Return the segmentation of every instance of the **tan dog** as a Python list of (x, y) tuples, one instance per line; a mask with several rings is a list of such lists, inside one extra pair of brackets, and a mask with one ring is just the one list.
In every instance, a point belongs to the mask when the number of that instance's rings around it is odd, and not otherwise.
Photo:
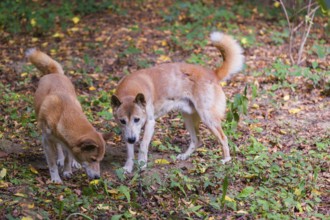
[(201, 120), (213, 133), (219, 140), (222, 145), (223, 155), (223, 164), (231, 159), (227, 139), (221, 127), (221, 122), (225, 116), (226, 102), (225, 95), (219, 83), (219, 81), (241, 70), (243, 65), (244, 59), (242, 48), (239, 45), (232, 37), (219, 32), (211, 33), (211, 41), (221, 52), (224, 61), (221, 67), (213, 71), (200, 66), (182, 63), (172, 63), (159, 65), (154, 67), (137, 71), (127, 76), (120, 81), (115, 94), (112, 97), (112, 104), (117, 122), (121, 125), (127, 146), (127, 160), (124, 168), (126, 172), (131, 172), (134, 164), (134, 144), (138, 141), (141, 130), (144, 126), (144, 134), (140, 146), (138, 157), (138, 161), (142, 163), (143, 168), (146, 167), (148, 151), (148, 147), (154, 131), (155, 119), (173, 110), (177, 110), (181, 112), (184, 119), (185, 125), (190, 134), (191, 140), (189, 147), (184, 153), (178, 155), (177, 159), (182, 160), (186, 160), (200, 144), (198, 137), (198, 127)]
[[(46, 75), (41, 78), (35, 95), (35, 107), (38, 124), (42, 131), (42, 142), (50, 172), (51, 180), (56, 183), (61, 183), (62, 181), (60, 177), (56, 160), (60, 165), (64, 165), (64, 169), (63, 176), (67, 178), (71, 177), (72, 173), (72, 167), (73, 159), (77, 160), (85, 169), (89, 178), (93, 179), (100, 178), (100, 161), (103, 159), (105, 151), (105, 142), (101, 133), (97, 132), (83, 113), (82, 108), (76, 97), (75, 89), (69, 78), (65, 76), (61, 65), (44, 53), (36, 49), (29, 49), (26, 53), (27, 58), (42, 72)], [(67, 156), (65, 158), (62, 150), (64, 150)]]

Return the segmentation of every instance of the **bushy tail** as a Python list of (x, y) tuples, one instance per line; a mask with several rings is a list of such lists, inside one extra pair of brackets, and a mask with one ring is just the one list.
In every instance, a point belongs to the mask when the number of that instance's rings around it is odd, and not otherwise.
[(212, 42), (215, 47), (220, 50), (221, 53), (223, 58), (223, 65), (218, 68), (215, 71), (220, 81), (221, 80), (227, 78), (241, 70), (243, 66), (244, 61), (243, 50), (239, 44), (230, 36), (219, 32), (213, 32), (210, 36)]
[(32, 64), (33, 63), (42, 73), (47, 74), (53, 73), (64, 74), (64, 72), (61, 66), (58, 62), (54, 60), (46, 54), (35, 48), (31, 48), (26, 51), (26, 56)]

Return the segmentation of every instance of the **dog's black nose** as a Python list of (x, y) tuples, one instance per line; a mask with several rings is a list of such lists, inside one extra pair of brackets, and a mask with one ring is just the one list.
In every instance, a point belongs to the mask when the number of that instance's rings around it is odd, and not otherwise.
[(136, 139), (135, 137), (131, 137), (133, 138), (129, 138), (127, 139), (128, 143), (133, 144), (135, 143)]

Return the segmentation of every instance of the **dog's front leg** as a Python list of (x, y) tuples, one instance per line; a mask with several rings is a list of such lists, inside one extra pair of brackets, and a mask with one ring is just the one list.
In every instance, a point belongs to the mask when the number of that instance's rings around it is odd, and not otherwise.
[(46, 135), (43, 135), (42, 139), (42, 143), (43, 145), (46, 158), (50, 173), (51, 177), (51, 181), (55, 183), (62, 183), (62, 181), (59, 175), (58, 166), (57, 167), (56, 156), (57, 151), (56, 147), (56, 143), (54, 143), (47, 138)]
[(148, 153), (148, 147), (152, 138), (154, 131), (155, 121), (154, 119), (151, 119), (147, 120), (145, 127), (144, 135), (141, 143), (140, 146), (138, 157), (138, 163), (142, 165), (141, 168), (144, 169), (147, 167)]
[(127, 159), (124, 167), (122, 168), (124, 169), (126, 173), (131, 173), (133, 169), (134, 161), (134, 144), (126, 143), (127, 151)]

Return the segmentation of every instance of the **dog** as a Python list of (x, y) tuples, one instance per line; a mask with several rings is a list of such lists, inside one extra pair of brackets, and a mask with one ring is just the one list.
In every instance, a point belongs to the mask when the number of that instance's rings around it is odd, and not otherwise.
[(148, 147), (154, 133), (155, 119), (171, 111), (176, 110), (181, 112), (186, 128), (190, 135), (191, 141), (187, 150), (183, 153), (177, 156), (177, 160), (186, 160), (195, 150), (200, 144), (198, 137), (198, 129), (201, 120), (208, 127), (221, 143), (223, 154), (222, 164), (231, 160), (227, 138), (222, 129), (220, 123), (225, 118), (226, 102), (226, 98), (219, 81), (226, 78), (242, 69), (244, 61), (243, 51), (239, 44), (230, 36), (219, 32), (213, 32), (210, 37), (213, 44), (220, 52), (223, 58), (223, 64), (214, 71), (197, 65), (182, 63), (168, 63), (145, 69), (139, 70), (121, 79), (114, 94), (111, 98), (111, 103), (116, 121), (121, 127), (127, 148), (127, 159), (124, 168), (125, 172), (132, 173), (134, 162), (134, 145), (139, 139), (140, 133), (143, 127), (144, 131), (138, 155), (138, 161), (143, 168), (147, 166), (148, 152)]
[(100, 178), (100, 162), (103, 158), (105, 153), (105, 141), (101, 133), (97, 132), (88, 120), (84, 114), (81, 106), (77, 99), (74, 87), (69, 78), (64, 75), (64, 72), (60, 64), (38, 49), (33, 48), (26, 51), (26, 56), (30, 62), (36, 66), (44, 75), (40, 80), (35, 94), (35, 98), (34, 102), (38, 125), (42, 132), (42, 143), (49, 169), (52, 183), (62, 183), (59, 173), (59, 169), (58, 165), (63, 165), (63, 177), (70, 178), (72, 174), (72, 166), (75, 166), (74, 160), (81, 164), (90, 179), (95, 179)]

